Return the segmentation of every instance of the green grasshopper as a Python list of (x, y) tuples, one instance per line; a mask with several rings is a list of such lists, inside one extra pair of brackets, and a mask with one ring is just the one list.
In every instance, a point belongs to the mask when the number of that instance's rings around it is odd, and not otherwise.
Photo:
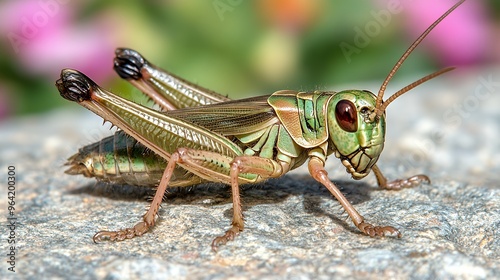
[(232, 100), (182, 79), (151, 64), (138, 53), (129, 49), (117, 49), (115, 61), (115, 69), (121, 77), (126, 79), (152, 99), (162, 110), (157, 110), (137, 104), (104, 90), (81, 72), (64, 68), (56, 85), (62, 97), (80, 104), (121, 129), (113, 135), (83, 148), (68, 160), (68, 174), (82, 174), (103, 181), (157, 188), (149, 209), (142, 220), (132, 227), (116, 231), (100, 231), (94, 235), (94, 241), (111, 240), (123, 240), (144, 234), (155, 224), (160, 204), (168, 187), (184, 187), (206, 182), (217, 182), (231, 185), (232, 191), (233, 215), (231, 227), (221, 236), (215, 238), (211, 244), (214, 250), (236, 237), (244, 228), (239, 189), (240, 184), (254, 183), (281, 176), (306, 162), (311, 176), (326, 187), (339, 202), (360, 231), (372, 237), (391, 235), (401, 237), (400, 231), (391, 226), (376, 226), (367, 222), (329, 179), (324, 168), (327, 157), (332, 154), (339, 158), (353, 179), (363, 179), (372, 169), (380, 188), (394, 190), (431, 182), (426, 175), (418, 175), (405, 179), (388, 182), (376, 164), (384, 145), (385, 135), (385, 110), (392, 101), (419, 85), (454, 68), (446, 68), (426, 76), (410, 84), (383, 101), (386, 86), (408, 56), (431, 31), (435, 26), (466, 0), (460, 0), (421, 34), (399, 59), (382, 84), (377, 95), (361, 90), (299, 92), (290, 90), (278, 91), (270, 95), (237, 100)]

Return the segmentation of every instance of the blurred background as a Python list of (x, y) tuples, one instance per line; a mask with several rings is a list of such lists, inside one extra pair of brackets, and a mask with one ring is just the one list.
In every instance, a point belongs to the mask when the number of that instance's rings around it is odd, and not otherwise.
[[(330, 1), (324, 0), (258, 0), (254, 1), (232, 0), (186, 1), (177, 0), (163, 1), (103, 1), (17, 0), (0, 2), (0, 100), (0, 122), (21, 115), (34, 114), (65, 106), (76, 106), (60, 98), (54, 84), (62, 68), (75, 68), (85, 73), (105, 88), (129, 98), (138, 92), (112, 72), (112, 62), (115, 47), (129, 47), (137, 50), (153, 63), (184, 78), (234, 98), (266, 94), (282, 89), (311, 90), (319, 89), (342, 90), (337, 85), (356, 85), (357, 81), (382, 81), (402, 53), (421, 32), (446, 10), (454, 4), (455, 0), (421, 0), (417, 1), (375, 0)], [(500, 64), (500, 0), (470, 0), (451, 14), (425, 41), (412, 55), (398, 74), (397, 80), (410, 76), (424, 75), (443, 67), (453, 65), (465, 70)]]

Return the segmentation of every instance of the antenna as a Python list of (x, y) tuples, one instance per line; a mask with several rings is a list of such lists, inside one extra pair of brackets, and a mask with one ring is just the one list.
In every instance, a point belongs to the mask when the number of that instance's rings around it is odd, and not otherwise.
[(429, 75), (407, 86), (394, 94), (383, 103), (383, 97), (387, 86), (389, 82), (400, 67), (407, 58), (413, 51), (438, 24), (459, 6), (465, 2), (465, 0), (461, 0), (453, 6), (440, 17), (421, 34), (410, 46), (403, 54), (400, 58), (396, 63), (382, 84), (379, 90), (376, 101), (375, 111), (370, 118), (380, 117), (384, 112), (388, 105), (398, 97), (417, 86), (437, 76), (452, 70), (455, 68), (446, 68)]

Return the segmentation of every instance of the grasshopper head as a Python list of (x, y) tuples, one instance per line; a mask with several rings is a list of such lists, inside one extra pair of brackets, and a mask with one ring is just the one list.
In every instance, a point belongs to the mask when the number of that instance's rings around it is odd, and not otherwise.
[(352, 90), (339, 92), (332, 97), (328, 106), (328, 123), (330, 143), (334, 150), (336, 157), (340, 158), (343, 164), (354, 179), (360, 179), (366, 176), (378, 159), (384, 145), (385, 129), (385, 114), (375, 118), (370, 117), (375, 110), (376, 102), (376, 98), (374, 94), (368, 91)]

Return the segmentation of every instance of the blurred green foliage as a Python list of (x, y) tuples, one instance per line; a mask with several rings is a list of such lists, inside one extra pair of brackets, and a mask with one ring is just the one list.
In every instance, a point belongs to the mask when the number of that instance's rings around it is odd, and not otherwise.
[[(394, 15), (389, 25), (381, 30), (359, 54), (352, 55), (349, 63), (339, 46), (343, 41), (353, 45), (354, 26), (363, 27), (370, 19), (370, 11), (377, 10), (372, 1), (362, 0), (340, 1), (298, 1), (298, 6), (288, 7), (278, 6), (291, 1), (228, 1), (224, 0), (206, 1), (116, 1), (94, 1), (77, 1), (78, 5), (68, 4), (62, 8), (71, 10), (74, 15), (71, 23), (76, 26), (108, 19), (113, 25), (115, 47), (129, 47), (137, 50), (153, 63), (187, 79), (226, 95), (236, 98), (251, 95), (269, 94), (280, 89), (312, 90), (317, 89), (340, 89), (335, 85), (367, 80), (383, 80), (396, 61), (414, 38), (408, 38), (403, 27), (401, 15)], [(76, 106), (59, 97), (57, 90), (53, 85), (56, 77), (40, 74), (29, 74), (19, 63), (19, 57), (13, 54), (8, 43), (2, 45), (0, 60), (0, 85), (7, 87), (14, 114), (36, 113), (61, 106)], [(398, 77), (414, 73), (427, 73), (441, 66), (431, 59), (423, 48), (419, 48), (406, 63)], [(110, 72), (109, 77), (105, 77), (105, 88), (132, 98), (137, 91)], [(94, 61), (98, 66), (112, 68), (112, 61)], [(498, 10), (498, 1), (491, 0), (491, 6)], [(101, 50), (113, 53), (113, 49)]]

